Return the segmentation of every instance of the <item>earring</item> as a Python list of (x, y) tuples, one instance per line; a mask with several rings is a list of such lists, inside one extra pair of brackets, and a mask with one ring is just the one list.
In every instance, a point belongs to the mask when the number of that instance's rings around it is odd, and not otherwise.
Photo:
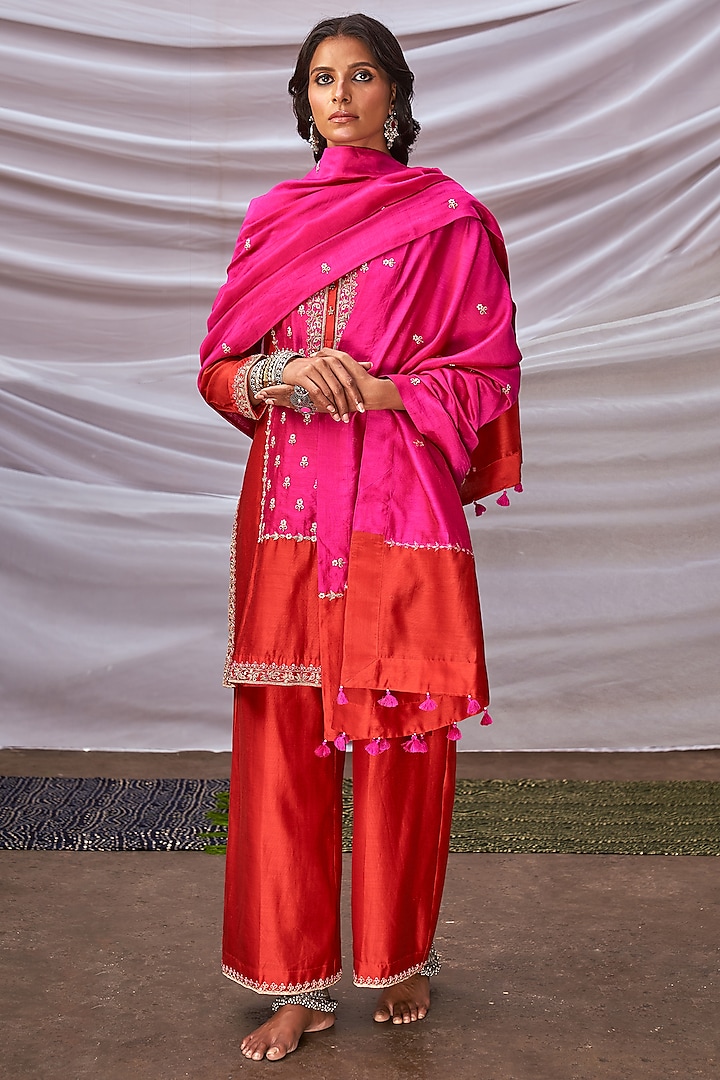
[(309, 135), (308, 139), (310, 147), (314, 154), (320, 150), (320, 144), (314, 122), (314, 120), (311, 116), (309, 127)]
[(399, 129), (397, 117), (394, 106), (384, 123), (383, 130), (385, 141), (389, 151), (399, 136)]

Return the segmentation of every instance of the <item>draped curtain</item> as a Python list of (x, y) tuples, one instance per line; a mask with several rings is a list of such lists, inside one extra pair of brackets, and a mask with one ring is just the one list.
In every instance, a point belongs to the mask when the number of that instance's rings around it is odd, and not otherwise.
[[(320, 2), (252, 4), (247, 0), (24, 0), (23, 4), (0, 1), (0, 177), (0, 510), (1, 663), (0, 742), (4, 746), (128, 749), (228, 748), (231, 701), (219, 684), (225, 646), (228, 538), (248, 442), (205, 407), (195, 391), (197, 347), (249, 199), (283, 178), (307, 172), (312, 157), (295, 133), (286, 85), (299, 43), (312, 22), (336, 10)], [(508, 242), (524, 367), (525, 493), (471, 521), (486, 628), (495, 726), (466, 725), (462, 749), (610, 749), (718, 746), (719, 519), (718, 232), (720, 120), (717, 74), (720, 34), (715, 0), (446, 0), (388, 0), (365, 7), (398, 33), (416, 77), (416, 113), (423, 127), (412, 161), (441, 167), (485, 202), (502, 222)]]

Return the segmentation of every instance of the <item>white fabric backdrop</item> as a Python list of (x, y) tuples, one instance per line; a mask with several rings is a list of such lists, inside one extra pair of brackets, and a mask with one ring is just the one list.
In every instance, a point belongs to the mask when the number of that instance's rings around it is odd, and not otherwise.
[[(2, 678), (0, 744), (18, 746), (153, 749), (228, 748), (230, 693), (219, 686), (224, 647), (228, 535), (246, 451), (245, 440), (208, 410), (194, 391), (197, 346), (249, 198), (311, 164), (308, 149), (296, 138), (285, 88), (298, 43), (315, 18), (335, 13), (332, 4), (235, 0), (24, 0), (23, 5), (0, 0), (2, 211), (0, 246), (2, 321), (0, 407)], [(389, 0), (367, 7), (399, 33), (417, 76), (417, 114), (424, 126), (414, 162), (442, 167), (491, 206), (507, 232), (524, 354), (525, 494), (473, 522), (487, 635), (496, 725), (481, 732), (468, 722), (463, 749), (719, 746), (717, 715), (720, 558), (718, 554), (718, 274), (719, 30), (715, 0), (446, 0)]]

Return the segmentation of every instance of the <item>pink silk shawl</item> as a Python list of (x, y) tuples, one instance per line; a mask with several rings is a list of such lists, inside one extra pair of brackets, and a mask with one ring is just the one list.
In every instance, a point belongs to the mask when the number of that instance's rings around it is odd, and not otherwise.
[[(460, 499), (488, 493), (481, 488), (500, 477), (499, 488), (519, 478), (519, 441), (516, 417), (520, 356), (516, 345), (503, 239), (493, 216), (467, 192), (437, 170), (405, 167), (377, 150), (330, 147), (307, 177), (282, 183), (251, 203), (223, 286), (212, 310), (201, 352), (203, 368), (257, 351), (273, 327), (338, 278), (360, 269), (357, 302), (340, 345), (359, 361), (371, 360), (374, 374), (394, 380), (407, 412), (383, 411), (354, 416), (350, 425), (336, 424), (327, 416), (312, 417), (317, 463), (317, 571), (320, 596), (345, 596), (339, 680), (346, 686), (425, 692), (430, 670), (437, 694), (464, 695), (485, 685), (478, 603), (470, 538)], [(449, 625), (464, 627), (459, 650), (427, 613), (444, 592)], [(223, 415), (247, 434), (255, 434), (256, 422), (223, 409)], [(370, 582), (382, 565), (386, 567), (380, 612)], [(324, 673), (336, 664), (323, 659), (323, 691), (329, 693)], [(416, 551), (417, 571), (405, 567)], [(387, 633), (379, 628), (389, 610)], [(493, 434), (511, 416), (515, 422)], [(417, 606), (418, 589), (428, 598)]]
[[(286, 181), (251, 202), (228, 271), (227, 281), (217, 296), (208, 321), (208, 333), (200, 348), (201, 371), (228, 355), (241, 356), (253, 351), (273, 325), (302, 301), (366, 261), (464, 218), (481, 225), (490, 250), (471, 252), (465, 268), (469, 274), (474, 273), (473, 258), (492, 259), (501, 272), (494, 287), (505, 290), (512, 311), (500, 334), (478, 335), (483, 361), (471, 356), (451, 358), (457, 366), (489, 372), (495, 369), (499, 379), (510, 385), (509, 402), (517, 401), (520, 356), (514, 336), (514, 307), (510, 298), (507, 257), (500, 227), (490, 211), (440, 170), (406, 167), (379, 151), (350, 146), (326, 149), (319, 164), (303, 178)], [(460, 487), (464, 503), (519, 482), (521, 458), (519, 422), (516, 406), (492, 424), (485, 415), (467, 446), (469, 458)], [(432, 278), (429, 273), (425, 281), (413, 282), (415, 304), (420, 307), (431, 301)], [(426, 371), (447, 364), (451, 354), (441, 353), (412, 358), (416, 374), (419, 360)], [(238, 415), (225, 417), (251, 436), (255, 423)]]

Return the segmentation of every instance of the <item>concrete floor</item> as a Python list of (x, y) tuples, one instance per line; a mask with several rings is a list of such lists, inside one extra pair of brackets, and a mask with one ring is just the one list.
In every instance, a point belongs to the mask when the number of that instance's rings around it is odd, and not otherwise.
[[(339, 986), (341, 1008), (335, 1029), (304, 1038), (298, 1050), (282, 1063), (248, 1063), (237, 1051), (239, 1037), (266, 1015), (260, 999), (223, 979), (218, 970), (223, 867), (221, 858), (195, 853), (58, 853), (2, 852), (0, 935), (3, 962), (0, 983), (0, 1077), (9, 1080), (225, 1080), (277, 1071), (290, 1080), (437, 1080), (648, 1080), (717, 1078), (720, 1073), (718, 966), (720, 899), (718, 859), (571, 855), (452, 855), (437, 940), (446, 962), (436, 982), (432, 1012), (424, 1022), (400, 1028), (371, 1023), (372, 992), (354, 989), (347, 978)], [(720, 779), (720, 752), (694, 754), (594, 755), (462, 754), (460, 775), (477, 777)], [(1, 751), (0, 772), (29, 775), (220, 776), (228, 772), (225, 754), (137, 755)]]

